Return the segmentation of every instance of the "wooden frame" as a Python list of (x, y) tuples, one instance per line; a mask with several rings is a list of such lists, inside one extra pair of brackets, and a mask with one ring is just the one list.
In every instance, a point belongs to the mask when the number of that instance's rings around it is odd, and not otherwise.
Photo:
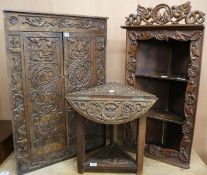
[[(121, 27), (126, 29), (127, 50), (126, 53), (126, 83), (136, 88), (145, 88), (145, 90), (150, 90), (142, 85), (142, 80), (148, 79), (148, 82), (154, 81), (150, 86), (152, 91), (157, 88), (156, 92), (161, 94), (162, 88), (167, 88), (167, 82), (173, 82), (175, 86), (174, 92), (179, 87), (181, 88), (180, 92), (183, 99), (179, 103), (180, 110), (183, 114), (183, 118), (176, 118), (176, 116), (168, 113), (156, 113), (153, 111), (148, 112), (148, 123), (146, 141), (147, 139), (146, 152), (146, 156), (166, 162), (184, 168), (189, 168), (194, 129), (199, 86), (202, 53), (203, 35), (204, 26), (202, 24), (204, 21), (204, 13), (197, 11), (191, 12), (191, 7), (189, 2), (178, 6), (169, 7), (167, 4), (160, 4), (154, 8), (145, 8), (139, 5), (137, 14), (129, 16), (126, 21), (126, 26)], [(149, 43), (156, 42), (159, 47), (161, 43), (167, 47), (171, 41), (181, 43), (181, 48), (185, 43), (189, 43), (184, 47), (188, 52), (184, 50), (180, 50), (181, 56), (183, 52), (187, 52), (186, 57), (189, 61), (180, 72), (184, 71), (184, 77), (174, 76), (167, 72), (162, 75), (161, 73), (142, 74), (137, 72), (142, 72), (143, 67), (137, 61), (143, 56), (143, 60), (149, 60), (150, 58), (145, 55), (140, 55), (140, 43), (144, 43), (145, 41)], [(156, 134), (148, 128), (154, 128), (155, 122), (169, 123), (172, 130), (173, 126), (178, 134), (176, 137), (182, 139), (177, 143), (178, 147), (169, 142), (167, 147), (158, 144), (148, 143), (149, 137)], [(125, 144), (129, 147), (134, 147), (136, 138), (133, 133), (136, 127), (133, 123), (129, 125), (125, 125), (125, 132), (131, 132), (131, 134), (125, 135)], [(156, 47), (156, 43), (152, 45), (148, 45), (148, 52), (154, 53), (150, 48)], [(164, 107), (167, 102), (160, 103), (159, 101), (155, 106)], [(170, 107), (175, 109), (176, 100), (168, 105)], [(164, 53), (166, 58), (166, 49), (161, 49), (157, 52)], [(161, 99), (159, 94), (154, 93), (162, 101), (165, 91), (163, 91)], [(166, 65), (163, 61), (159, 63), (161, 67), (166, 66)], [(160, 129), (166, 130), (166, 125), (162, 125)], [(185, 19), (185, 24), (178, 24), (183, 19)], [(171, 97), (176, 98), (176, 94), (172, 93)], [(160, 9), (164, 10), (164, 13), (159, 13)], [(164, 18), (163, 14), (170, 15)], [(147, 25), (141, 25), (143, 21)], [(184, 64), (180, 59), (180, 65)], [(182, 87), (178, 84), (186, 84)], [(155, 54), (151, 57), (155, 59)], [(191, 16), (191, 20), (187, 19)], [(167, 24), (171, 22), (171, 26)], [(181, 12), (186, 12), (185, 15)], [(177, 13), (179, 9), (180, 13)], [(174, 100), (169, 98), (168, 100)]]
[(162, 26), (161, 30), (156, 26), (148, 26), (126, 27), (122, 27), (127, 29), (127, 64), (126, 79), (126, 83), (132, 86), (136, 87), (136, 78), (135, 74), (136, 68), (136, 57), (137, 43), (138, 41), (154, 39), (157, 40), (164, 40), (168, 41), (170, 39), (181, 41), (190, 41), (190, 60), (191, 62), (187, 70), (189, 78), (185, 94), (184, 111), (185, 118), (184, 122), (182, 126), (182, 134), (183, 132), (182, 140), (180, 144), (180, 150), (178, 151), (163, 148), (159, 146), (153, 145), (149, 145), (145, 148), (149, 156), (179, 166), (186, 168), (189, 168), (191, 150), (193, 137), (193, 131), (194, 127), (196, 110), (198, 91), (199, 87), (200, 69), (202, 49), (203, 33), (203, 25), (174, 25), (172, 26)]

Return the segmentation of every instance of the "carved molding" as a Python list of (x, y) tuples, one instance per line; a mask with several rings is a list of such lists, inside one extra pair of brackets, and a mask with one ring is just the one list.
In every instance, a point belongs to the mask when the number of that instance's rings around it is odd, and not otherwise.
[(147, 112), (152, 106), (155, 102), (157, 98), (153, 95), (145, 92), (134, 89), (134, 88), (118, 84), (119, 83), (107, 83), (107, 84), (95, 87), (80, 91), (75, 92), (68, 94), (66, 98), (72, 107), (79, 113), (83, 116), (93, 121), (104, 124), (119, 124), (128, 122), (133, 120)]
[(131, 121), (135, 119), (139, 116), (143, 114), (150, 109), (153, 103), (151, 102), (137, 102), (129, 103), (131, 102), (118, 101), (114, 102), (114, 101), (109, 102), (105, 102), (101, 100), (94, 101), (77, 101), (73, 100), (73, 105), (72, 105), (76, 110), (81, 111), (81, 114), (89, 119), (99, 123), (110, 124), (117, 124), (124, 123), (128, 121)]
[[(186, 118), (182, 128), (183, 135), (179, 151), (172, 150), (163, 148), (155, 145), (148, 145), (146, 149), (150, 154), (155, 155), (161, 158), (170, 158), (176, 161), (180, 161), (184, 163), (188, 164), (190, 160), (190, 156), (191, 146), (193, 134), (193, 129), (195, 116), (195, 112), (197, 100), (197, 95), (199, 83), (200, 63), (200, 58), (202, 38), (202, 31), (194, 30), (196, 31), (170, 31), (172, 30), (166, 31), (167, 30), (160, 31), (154, 30), (142, 31), (128, 31), (128, 39), (129, 47), (128, 45), (127, 68), (127, 75), (126, 79), (128, 84), (135, 87), (135, 81), (136, 61), (137, 43), (140, 40), (147, 40), (151, 39), (160, 40), (166, 40), (172, 39), (180, 41), (190, 41), (190, 63), (187, 70), (188, 75), (189, 79), (186, 91), (185, 98), (184, 108), (185, 118)], [(134, 139), (130, 140), (131, 146), (136, 144)], [(128, 127), (130, 131), (130, 126), (126, 126), (127, 129)]]
[(11, 14), (11, 15), (7, 17), (8, 23), (9, 26), (13, 28), (16, 27), (30, 28), (35, 29), (35, 28), (50, 29), (63, 29), (92, 30), (105, 30), (106, 26), (105, 20), (99, 19), (87, 19), (82, 17), (74, 18), (76, 17), (60, 16), (47, 15), (49, 16), (38, 14), (40, 15), (34, 14), (30, 14), (30, 15), (18, 13), (14, 14)]
[(146, 25), (151, 25), (155, 24), (162, 25), (169, 23), (174, 24), (179, 24), (183, 19), (186, 24), (202, 24), (205, 20), (204, 15), (205, 17), (205, 14), (199, 10), (191, 11), (191, 6), (190, 2), (187, 2), (181, 5), (175, 5), (171, 7), (165, 4), (160, 4), (153, 8), (147, 8), (143, 7), (140, 5), (138, 5), (137, 10), (137, 14), (130, 14), (128, 18), (127, 16), (126, 19), (125, 24), (128, 26), (138, 26), (142, 24), (143, 23)]
[(105, 83), (105, 59), (104, 61), (105, 53), (105, 38), (103, 37), (97, 37), (96, 40), (97, 44), (96, 42), (97, 48), (97, 57), (96, 70), (97, 84), (100, 85)]

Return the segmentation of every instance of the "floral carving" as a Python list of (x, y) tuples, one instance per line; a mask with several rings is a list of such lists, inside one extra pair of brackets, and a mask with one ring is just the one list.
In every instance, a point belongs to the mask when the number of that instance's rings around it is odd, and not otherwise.
[(13, 111), (15, 126), (16, 135), (17, 153), (17, 158), (20, 159), (29, 155), (28, 150), (28, 142), (26, 128), (26, 123), (24, 114), (24, 110), (23, 91), (23, 87), (21, 83), (22, 79), (22, 78), (21, 57), (19, 53), (11, 53), (9, 56), (10, 61), (10, 65), (12, 86), (11, 88), (12, 92), (11, 94), (13, 102)]
[(92, 67), (93, 57), (93, 39), (89, 37), (82, 38), (80, 37), (69, 37), (71, 38), (67, 38), (66, 42), (65, 57), (66, 57), (65, 62), (65, 75), (66, 81), (65, 79), (66, 87), (66, 93), (71, 92), (75, 90), (79, 90), (89, 86), (91, 85), (91, 81), (93, 77), (93, 71)]
[(28, 53), (27, 61), (29, 68), (30, 72), (28, 72), (31, 78), (28, 83), (32, 83), (29, 90), (31, 95), (30, 97), (32, 110), (32, 117), (43, 116), (41, 115), (51, 114), (55, 112), (61, 111), (60, 103), (57, 101), (60, 101), (60, 89), (58, 89), (58, 83), (60, 80), (60, 66), (57, 59), (58, 55), (58, 51), (57, 42), (58, 42), (57, 38), (42, 38), (28, 37), (26, 41), (27, 46), (25, 49)]
[(9, 48), (11, 49), (20, 48), (20, 36), (18, 35), (9, 35)]
[(12, 16), (10, 17), (9, 18), (9, 23), (13, 25), (17, 24), (18, 20), (16, 16)]
[[(131, 87), (122, 85), (115, 83), (109, 83), (104, 85), (98, 86), (84, 90), (74, 92), (67, 95), (67, 99), (71, 106), (82, 115), (91, 120), (99, 123), (112, 124), (120, 124), (125, 122), (134, 120), (142, 114), (149, 110), (156, 100), (155, 96), (135, 89)], [(113, 100), (105, 100), (109, 98), (113, 98)], [(114, 98), (117, 96), (122, 98)], [(143, 98), (146, 97), (146, 100)]]
[[(127, 71), (126, 78), (128, 85), (135, 86), (136, 57), (137, 48), (137, 44), (139, 41), (152, 39), (159, 40), (164, 40), (173, 39), (179, 41), (190, 41), (190, 62), (187, 71), (189, 77), (189, 81), (187, 87), (185, 97), (184, 108), (184, 112), (186, 121), (184, 123), (182, 127), (183, 136), (181, 140), (180, 147), (179, 151), (176, 150), (166, 149), (156, 145), (150, 145), (152, 144), (147, 145), (146, 149), (149, 154), (157, 156), (161, 158), (166, 158), (175, 162), (179, 162), (175, 164), (182, 163), (186, 167), (188, 166), (190, 159), (190, 154), (193, 131), (195, 112), (197, 97), (198, 86), (200, 69), (199, 65), (201, 48), (200, 45), (202, 38), (202, 31), (198, 30), (192, 31), (194, 30), (186, 31), (176, 31), (166, 30), (162, 31), (156, 30), (149, 30), (147, 31), (139, 29), (140, 30), (132, 30), (128, 31), (128, 44), (127, 67)], [(133, 127), (128, 127), (129, 124), (125, 126), (125, 132), (131, 132), (129, 135), (125, 133), (125, 142), (131, 142), (126, 146), (133, 147), (135, 144), (135, 138), (132, 133)], [(186, 18), (185, 13), (179, 17), (177, 23), (181, 19)], [(144, 11), (151, 14), (150, 8)], [(147, 23), (145, 24), (150, 24), (150, 21), (147, 21), (141, 20)], [(161, 22), (164, 23), (164, 19), (161, 19)], [(173, 11), (175, 16), (176, 11)], [(170, 12), (166, 12), (167, 15)], [(167, 11), (167, 8), (164, 10)], [(155, 22), (158, 23), (159, 21)]]
[(196, 77), (199, 73), (199, 71), (198, 67), (194, 66), (196, 65), (191, 65), (190, 67), (189, 65), (188, 71), (188, 75), (192, 77)]
[[(134, 115), (135, 110), (134, 109), (134, 105), (132, 104), (127, 103), (123, 105), (121, 109), (122, 114), (126, 116), (126, 117), (130, 117), (130, 116)], [(136, 105), (141, 107), (137, 108), (137, 111), (141, 111), (143, 108), (141, 104), (138, 104)]]
[(156, 39), (159, 40), (168, 40), (168, 36), (169, 37), (166, 31), (162, 31), (160, 32), (156, 35)]
[(177, 24), (184, 19), (185, 23), (188, 24), (197, 24), (195, 23), (201, 24), (205, 21), (204, 16), (206, 15), (202, 12), (197, 10), (195, 11), (191, 11), (191, 7), (190, 2), (187, 2), (187, 3), (180, 5), (179, 6), (175, 5), (171, 7), (165, 4), (160, 4), (153, 8), (146, 8), (139, 5), (138, 6), (137, 10), (137, 14), (130, 14), (128, 18), (127, 16), (126, 19), (125, 24), (128, 26), (137, 26), (142, 24), (142, 22), (146, 24), (147, 25), (151, 25), (155, 24), (162, 25), (169, 23), (173, 24)]
[[(47, 27), (56, 28), (82, 29), (99, 30), (104, 30), (105, 28), (105, 22), (100, 20), (81, 19), (76, 19), (68, 17), (60, 17), (48, 16), (48, 17), (40, 15), (34, 15), (30, 16), (26, 15), (18, 15), (20, 23), (19, 25), (26, 26), (34, 27), (34, 28), (38, 27), (49, 28)], [(14, 19), (13, 19), (14, 17), (10, 17), (9, 19), (10, 23), (14, 25), (15, 24), (16, 24)], [(10, 20), (10, 18), (12, 18), (12, 20)]]
[(182, 127), (182, 131), (187, 134), (191, 132), (193, 127), (191, 123), (190, 122), (186, 122)]
[(98, 37), (96, 38), (97, 44), (97, 68), (96, 72), (97, 70), (97, 75), (96, 75), (98, 80), (96, 81), (98, 81), (98, 85), (104, 84), (105, 82), (105, 63), (104, 59), (105, 53), (105, 41), (104, 37)]

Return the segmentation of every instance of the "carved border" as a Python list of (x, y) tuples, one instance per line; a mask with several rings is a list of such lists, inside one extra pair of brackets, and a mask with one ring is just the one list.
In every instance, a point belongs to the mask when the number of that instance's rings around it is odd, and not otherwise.
[[(139, 40), (147, 40), (151, 39), (162, 40), (166, 40), (172, 39), (180, 41), (190, 41), (190, 63), (188, 67), (187, 71), (189, 78), (186, 91), (185, 98), (184, 108), (185, 120), (182, 129), (183, 136), (180, 145), (179, 151), (169, 149), (165, 149), (159, 146), (153, 145), (147, 145), (146, 148), (147, 152), (154, 156), (161, 158), (169, 159), (173, 162), (180, 162), (186, 165), (187, 168), (188, 164), (189, 166), (192, 143), (194, 126), (196, 109), (198, 95), (200, 67), (202, 43), (203, 35), (202, 31), (197, 30), (193, 31), (192, 30), (188, 31), (171, 31), (164, 30), (160, 31), (129, 31), (127, 36), (129, 45), (128, 44), (127, 62), (126, 69), (127, 67), (126, 78), (126, 82), (131, 86), (135, 87), (136, 58), (137, 42)], [(133, 141), (129, 139), (130, 143)], [(127, 126), (132, 129), (131, 126)]]
[(96, 69), (97, 85), (101, 85), (105, 83), (105, 59), (104, 61), (105, 53), (105, 38), (102, 36), (98, 36), (100, 37), (96, 37), (96, 48), (97, 56)]
[(46, 15), (39, 13), (29, 13), (29, 14), (18, 12), (7, 12), (6, 19), (7, 23), (6, 24), (9, 29), (12, 30), (20, 29), (21, 31), (24, 30), (26, 31), (37, 30), (45, 31), (58, 30), (62, 31), (67, 29), (84, 30), (91, 30), (99, 32), (100, 31), (105, 31), (106, 29), (106, 24), (105, 20), (107, 20), (103, 18), (89, 17), (92, 19), (86, 18), (88, 17), (75, 16), (53, 15)]
[(169, 23), (174, 24), (178, 24), (183, 20), (184, 20), (186, 24), (202, 24), (205, 20), (204, 15), (205, 17), (205, 14), (199, 10), (191, 11), (191, 5), (189, 1), (185, 3), (180, 5), (175, 5), (171, 7), (166, 4), (158, 4), (156, 7), (152, 8), (145, 8), (138, 4), (137, 10), (137, 14), (131, 14), (127, 17), (126, 18), (125, 24), (128, 26), (138, 26), (142, 24), (143, 23), (145, 23), (145, 25), (151, 25), (155, 24), (162, 25)]

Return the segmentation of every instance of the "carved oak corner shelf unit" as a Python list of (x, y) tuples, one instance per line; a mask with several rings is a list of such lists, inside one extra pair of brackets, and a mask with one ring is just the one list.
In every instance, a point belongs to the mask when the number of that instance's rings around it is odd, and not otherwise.
[[(75, 120), (72, 109), (65, 101), (65, 94), (70, 92), (105, 83), (105, 53), (107, 25), (107, 18), (78, 16), (72, 15), (61, 15), (8, 11), (4, 11), (5, 17), (5, 27), (9, 75), (11, 80), (10, 86), (11, 98), (11, 106), (13, 117), (13, 124), (14, 146), (16, 151), (17, 163), (17, 171), (19, 175), (71, 157), (76, 154)], [(87, 131), (86, 136), (86, 150), (92, 150), (105, 144), (105, 126), (86, 120)]]
[[(127, 40), (126, 83), (139, 89), (147, 91), (156, 95), (159, 99), (153, 107), (148, 113), (146, 141), (146, 155), (153, 158), (178, 166), (185, 168), (189, 167), (192, 144), (195, 121), (200, 75), (203, 34), (204, 27), (203, 24), (205, 14), (199, 11), (191, 11), (190, 1), (179, 6), (170, 7), (165, 4), (161, 4), (153, 8), (144, 8), (138, 4), (137, 14), (131, 14), (126, 19), (126, 26), (122, 26), (126, 31)], [(133, 148), (136, 142), (135, 138), (136, 128), (136, 124), (132, 123), (125, 125), (125, 135), (124, 142), (127, 147)], [(179, 24), (184, 18), (185, 24)]]

